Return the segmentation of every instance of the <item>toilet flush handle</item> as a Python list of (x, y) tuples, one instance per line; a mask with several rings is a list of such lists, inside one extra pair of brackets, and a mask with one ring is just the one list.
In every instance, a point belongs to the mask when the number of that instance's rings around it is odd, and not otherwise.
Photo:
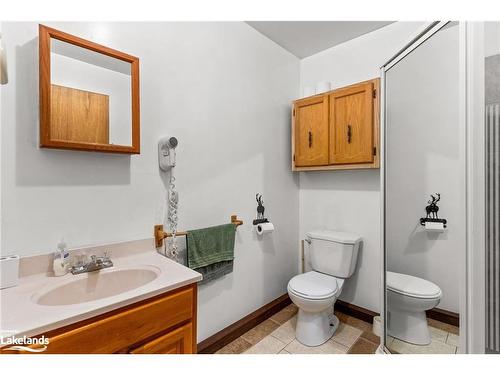
[(311, 242), (312, 242), (310, 238), (306, 238), (303, 240), (309, 244), (311, 244)]

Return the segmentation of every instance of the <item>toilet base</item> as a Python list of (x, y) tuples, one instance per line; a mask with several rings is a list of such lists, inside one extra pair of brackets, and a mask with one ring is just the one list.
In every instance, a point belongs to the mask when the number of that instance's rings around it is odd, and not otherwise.
[(401, 311), (393, 309), (388, 310), (388, 334), (396, 338), (409, 343), (419, 345), (426, 345), (430, 344), (431, 340), (430, 332), (428, 327), (426, 315), (425, 311), (412, 312), (408, 311)]
[(296, 339), (305, 346), (318, 346), (329, 340), (334, 334), (339, 325), (339, 320), (333, 313), (333, 309), (331, 308), (321, 312), (313, 312), (313, 313), (305, 311), (299, 308), (296, 329)]

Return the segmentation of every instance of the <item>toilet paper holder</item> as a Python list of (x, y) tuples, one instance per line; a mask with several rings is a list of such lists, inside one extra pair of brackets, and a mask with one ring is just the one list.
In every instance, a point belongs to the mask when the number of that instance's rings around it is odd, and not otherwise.
[(426, 222), (442, 223), (444, 228), (448, 227), (447, 226), (447, 221), (446, 219), (442, 219), (424, 218), (420, 218), (420, 224), (423, 226), (425, 226)]
[(440, 193), (436, 193), (436, 197), (431, 193), (431, 200), (428, 201), (428, 206), (425, 207), (426, 213), (426, 218), (420, 218), (420, 223), (423, 227), (427, 223), (443, 223), (443, 228), (447, 227), (447, 219), (440, 219), (438, 216), (439, 207), (436, 203), (440, 201), (441, 197)]

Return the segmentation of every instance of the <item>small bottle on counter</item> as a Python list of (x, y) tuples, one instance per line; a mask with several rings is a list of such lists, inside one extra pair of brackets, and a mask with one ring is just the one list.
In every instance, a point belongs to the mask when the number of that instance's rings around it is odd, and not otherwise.
[(69, 253), (67, 250), (67, 246), (63, 239), (57, 244), (58, 250), (54, 254), (53, 268), (54, 276), (63, 276), (67, 274), (69, 269)]

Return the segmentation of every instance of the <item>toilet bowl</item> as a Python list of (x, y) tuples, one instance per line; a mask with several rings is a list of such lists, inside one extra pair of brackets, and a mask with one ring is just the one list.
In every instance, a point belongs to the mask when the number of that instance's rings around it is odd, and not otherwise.
[(329, 340), (333, 335), (338, 327), (339, 322), (337, 317), (333, 313), (333, 307), (337, 298), (341, 293), (344, 280), (328, 275), (312, 271), (293, 277), (288, 284), (287, 290), (291, 300), (299, 308), (296, 329), (296, 337), (298, 341), (308, 346), (318, 346)]
[(387, 324), (388, 334), (394, 337), (407, 342), (418, 345), (427, 345), (431, 342), (431, 338), (429, 330), (425, 311), (436, 307), (440, 302), (442, 295), (441, 289), (435, 284), (427, 280), (409, 275), (388, 271), (386, 275), (387, 293), (387, 305), (388, 311)]
[(338, 318), (334, 316), (334, 303), (341, 292), (344, 284), (344, 280), (348, 278), (354, 273), (361, 240), (360, 236), (350, 233), (325, 230), (318, 230), (306, 234), (307, 254), (312, 270), (308, 272), (295, 276), (289, 281), (287, 288), (289, 297), (298, 308), (298, 314), (295, 335), (298, 341), (307, 346), (318, 346), (329, 340), (333, 335), (339, 324)]

